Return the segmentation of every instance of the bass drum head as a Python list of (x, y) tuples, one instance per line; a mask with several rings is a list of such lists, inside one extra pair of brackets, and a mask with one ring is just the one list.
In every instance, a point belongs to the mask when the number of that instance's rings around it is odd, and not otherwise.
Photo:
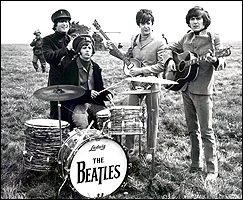
[(85, 197), (92, 198), (103, 197), (111, 194), (117, 190), (121, 186), (125, 179), (127, 175), (128, 164), (127, 155), (121, 145), (117, 142), (111, 139), (107, 138), (96, 138), (87, 142), (86, 142), (81, 146), (73, 157), (72, 162), (70, 168), (70, 179), (73, 186), (81, 195)]

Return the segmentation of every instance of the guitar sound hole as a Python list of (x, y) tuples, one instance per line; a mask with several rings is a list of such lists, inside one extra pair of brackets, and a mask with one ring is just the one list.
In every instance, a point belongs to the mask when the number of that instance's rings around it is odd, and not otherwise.
[(185, 62), (183, 61), (179, 64), (178, 69), (179, 73), (180, 72), (184, 71), (185, 67)]

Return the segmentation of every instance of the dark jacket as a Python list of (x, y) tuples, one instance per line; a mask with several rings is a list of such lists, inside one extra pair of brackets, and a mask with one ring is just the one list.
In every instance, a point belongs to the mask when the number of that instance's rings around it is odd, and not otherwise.
[[(63, 70), (63, 74), (65, 74), (65, 76), (63, 82), (65, 84), (80, 86), (79, 71), (76, 61), (77, 57), (72, 54), (68, 54), (70, 55), (65, 56), (61, 63)], [(107, 101), (106, 95), (111, 93), (110, 91), (106, 90), (103, 92), (94, 100), (91, 97), (91, 90), (86, 90), (84, 95), (76, 100), (79, 103), (92, 103), (99, 104), (105, 106), (104, 100), (105, 101)], [(94, 90), (98, 91), (98, 92), (105, 89), (101, 73), (103, 71), (102, 70), (98, 64), (91, 60), (91, 61), (93, 68), (94, 88)], [(71, 59), (74, 58), (76, 59)]]
[(30, 44), (31, 47), (33, 47), (33, 54), (38, 55), (43, 54), (42, 45), (43, 39), (41, 38), (37, 38), (39, 39), (35, 38)]
[[(50, 65), (49, 77), (48, 82), (48, 86), (57, 85), (72, 85), (79, 86), (79, 73), (77, 65), (76, 60), (72, 60), (73, 56), (73, 53), (68, 51), (66, 47), (70, 40), (70, 39), (67, 35), (59, 33), (60, 32), (56, 32), (50, 35), (43, 38), (43, 52), (46, 60)], [(60, 102), (61, 104), (61, 119), (68, 122), (72, 124), (71, 112), (74, 108), (76, 104), (81, 103), (98, 103), (105, 106), (104, 101), (108, 93), (108, 91), (103, 92), (95, 101), (91, 99), (91, 91), (87, 90), (84, 95), (79, 98), (69, 100)], [(95, 89), (96, 91), (100, 91), (105, 88), (103, 86), (103, 81), (101, 75), (101, 69), (96, 63), (92, 62), (94, 67), (94, 71)], [(58, 109), (56, 101), (51, 101), (50, 108), (50, 119), (58, 119)], [(61, 65), (61, 60), (63, 61)]]
[(60, 64), (61, 58), (69, 53), (66, 47), (70, 40), (70, 38), (65, 34), (60, 33), (58, 32), (54, 32), (56, 33), (47, 36), (43, 38), (43, 46), (42, 44), (43, 52), (44, 56), (47, 62), (50, 66), (48, 84), (48, 86), (65, 84), (63, 77), (66, 74), (63, 74), (63, 69)]

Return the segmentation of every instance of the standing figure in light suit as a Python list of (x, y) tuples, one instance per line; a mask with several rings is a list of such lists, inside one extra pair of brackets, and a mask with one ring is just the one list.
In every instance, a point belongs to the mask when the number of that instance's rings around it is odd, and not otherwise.
[(199, 61), (199, 69), (197, 77), (192, 81), (188, 82), (181, 88), (184, 106), (185, 116), (191, 143), (191, 163), (190, 172), (202, 171), (203, 167), (203, 162), (202, 158), (203, 152), (203, 145), (204, 147), (204, 154), (206, 162), (207, 172), (206, 180), (215, 180), (218, 175), (218, 163), (216, 149), (216, 140), (212, 126), (213, 120), (212, 120), (213, 98), (212, 100), (214, 77), (214, 71), (225, 66), (223, 58), (218, 58), (213, 55), (214, 49), (222, 49), (222, 43), (218, 34), (210, 33), (207, 29), (211, 23), (211, 19), (208, 12), (201, 7), (195, 6), (189, 10), (186, 16), (186, 23), (192, 29), (185, 34), (179, 42), (170, 44), (170, 49), (178, 53), (182, 53), (188, 51), (195, 53), (199, 56), (203, 56), (206, 55), (206, 60)]
[[(140, 33), (134, 38), (132, 38), (132, 42), (131, 46), (128, 50), (125, 55), (129, 58), (134, 58), (140, 61), (142, 64), (141, 68), (133, 67), (130, 71), (130, 75), (133, 76), (141, 75), (144, 76), (151, 76), (160, 77), (166, 65), (174, 65), (174, 62), (172, 58), (172, 53), (170, 50), (166, 50), (167, 46), (164, 39), (160, 38), (156, 39), (152, 34), (152, 29), (154, 22), (154, 17), (151, 10), (146, 9), (142, 9), (137, 12), (136, 17), (136, 24), (140, 29)], [(142, 101), (145, 97), (145, 101), (147, 109), (147, 153), (146, 157), (147, 161), (152, 161), (152, 151), (156, 149), (156, 144), (158, 128), (159, 110), (159, 106), (160, 92), (161, 88), (160, 84), (156, 83), (157, 84), (151, 84), (152, 93), (139, 95), (133, 94), (129, 95), (129, 100), (128, 104), (132, 106), (138, 106)], [(133, 155), (134, 151), (134, 135), (126, 136), (126, 146), (129, 150), (128, 152)], [(120, 58), (112, 48), (110, 41), (107, 41), (107, 45), (110, 50), (110, 54)], [(132, 85), (131, 89), (138, 89), (139, 85)]]

